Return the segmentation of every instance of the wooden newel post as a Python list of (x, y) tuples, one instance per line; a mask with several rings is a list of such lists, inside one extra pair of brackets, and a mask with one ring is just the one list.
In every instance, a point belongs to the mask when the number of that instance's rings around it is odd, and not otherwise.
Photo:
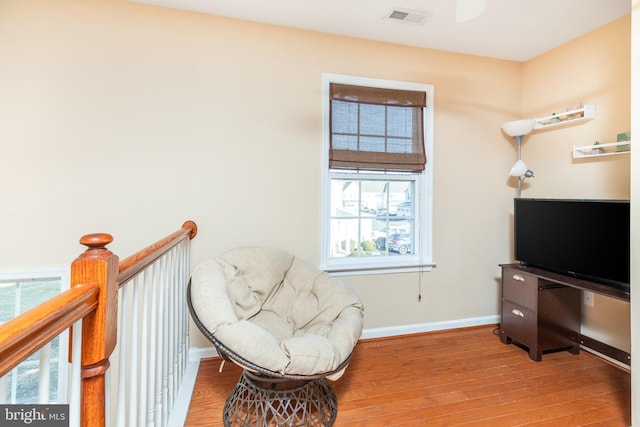
[(82, 352), (81, 369), (82, 375), (81, 410), (81, 426), (105, 426), (105, 373), (109, 367), (109, 358), (115, 347), (117, 339), (117, 297), (118, 285), (116, 280), (119, 273), (119, 258), (105, 247), (114, 240), (110, 234), (99, 233), (86, 235), (80, 239), (80, 243), (87, 246), (87, 250), (78, 257), (71, 265), (71, 287), (81, 284), (96, 283), (100, 286), (97, 308), (83, 319), (82, 328)]

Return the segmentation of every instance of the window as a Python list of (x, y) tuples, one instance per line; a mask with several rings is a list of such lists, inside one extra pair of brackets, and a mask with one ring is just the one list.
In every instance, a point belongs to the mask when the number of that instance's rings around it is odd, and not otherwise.
[[(47, 345), (21, 363), (9, 373), (0, 379), (0, 403), (20, 404), (66, 402), (67, 398), (67, 353), (68, 343), (67, 332), (64, 332)], [(0, 324), (12, 319), (57, 295), (68, 287), (68, 272), (61, 270), (45, 271), (0, 272)]]
[(325, 74), (324, 80), (322, 240), (321, 268), (336, 273), (364, 273), (426, 270), (433, 266), (431, 251), (431, 212), (433, 116), (433, 86), (429, 85)]

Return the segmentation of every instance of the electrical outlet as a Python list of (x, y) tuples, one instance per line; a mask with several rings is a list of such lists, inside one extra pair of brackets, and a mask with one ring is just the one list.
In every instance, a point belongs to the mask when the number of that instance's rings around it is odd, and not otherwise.
[(587, 291), (583, 291), (583, 305), (591, 307), (594, 307), (594, 296), (593, 292)]

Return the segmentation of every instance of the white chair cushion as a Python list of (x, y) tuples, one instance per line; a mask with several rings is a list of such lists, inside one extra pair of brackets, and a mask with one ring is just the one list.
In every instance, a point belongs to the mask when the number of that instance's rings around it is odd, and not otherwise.
[(282, 250), (262, 247), (240, 247), (223, 253), (217, 260), (209, 259), (198, 264), (193, 270), (191, 295), (193, 307), (203, 325), (228, 348), (253, 364), (282, 374), (313, 375), (334, 371), (351, 354), (362, 332), (363, 307), (358, 295), (342, 281), (325, 273)]

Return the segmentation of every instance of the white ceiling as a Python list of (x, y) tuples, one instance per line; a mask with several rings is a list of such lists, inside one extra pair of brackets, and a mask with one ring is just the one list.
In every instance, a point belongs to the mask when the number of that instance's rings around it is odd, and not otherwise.
[[(456, 23), (456, 1), (452, 0), (129, 0), (135, 2), (285, 26), (388, 42), (517, 61), (525, 61), (631, 12), (631, 0), (486, 0), (485, 11), (478, 17), (462, 23)], [(398, 8), (426, 12), (430, 15), (422, 25), (410, 24), (385, 19), (390, 12)]]

